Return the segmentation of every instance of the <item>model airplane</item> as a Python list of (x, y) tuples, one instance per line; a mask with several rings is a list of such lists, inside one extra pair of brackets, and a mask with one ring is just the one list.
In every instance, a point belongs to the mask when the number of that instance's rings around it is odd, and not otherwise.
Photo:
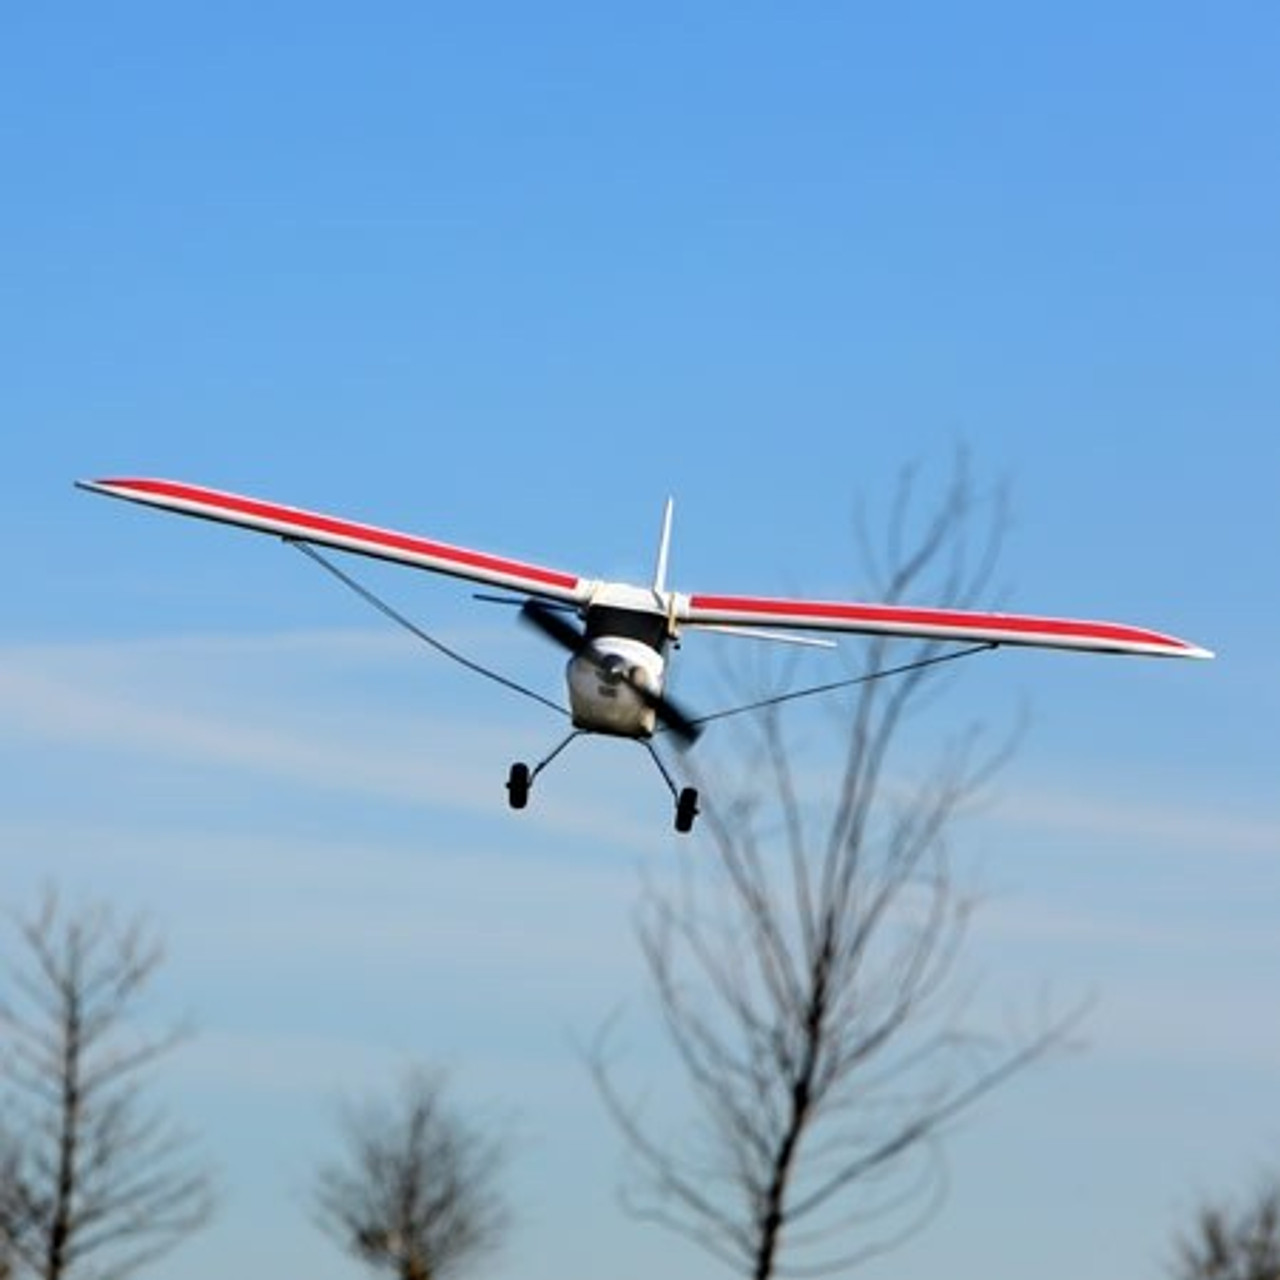
[(696, 737), (702, 723), (677, 705), (665, 692), (668, 650), (686, 628), (725, 629), (775, 639), (820, 643), (802, 633), (833, 631), (956, 642), (982, 648), (1013, 645), (1163, 657), (1210, 658), (1209, 650), (1171, 636), (1125, 624), (1003, 613), (788, 598), (676, 592), (666, 586), (672, 507), (666, 504), (653, 582), (647, 586), (600, 580), (305, 510), (163, 479), (112, 479), (77, 482), (83, 489), (196, 517), (241, 526), (295, 543), (383, 611), (450, 656), (542, 702), (546, 700), (446, 650), (323, 558), (314, 548), (326, 547), (459, 577), (513, 594), (524, 619), (571, 653), (565, 676), (573, 732), (533, 769), (521, 761), (511, 766), (506, 788), (511, 808), (524, 808), (535, 776), (578, 734), (596, 733), (636, 739), (648, 749), (676, 801), (675, 829), (687, 833), (697, 813), (698, 794), (692, 787), (677, 788), (649, 740), (662, 727), (686, 745)]

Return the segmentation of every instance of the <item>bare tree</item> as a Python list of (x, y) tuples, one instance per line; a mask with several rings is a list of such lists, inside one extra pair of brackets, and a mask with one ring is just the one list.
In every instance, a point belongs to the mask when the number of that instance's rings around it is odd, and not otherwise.
[(1176, 1260), (1171, 1272), (1176, 1280), (1280, 1280), (1280, 1181), (1273, 1179), (1263, 1184), (1250, 1202), (1239, 1209), (1217, 1204), (1206, 1205), (1198, 1213), (1194, 1232), (1178, 1240)]
[[(947, 744), (924, 772), (904, 771), (903, 755), (921, 744), (907, 732), (909, 716), (936, 687), (939, 664), (955, 654), (938, 645), (871, 640), (826, 726), (844, 746), (838, 772), (805, 771), (780, 689), (751, 680), (758, 705), (746, 723), (750, 762), (739, 785), (710, 787), (705, 829), (711, 846), (685, 861), (676, 885), (650, 882), (639, 916), (640, 937), (661, 1015), (697, 1119), (665, 1138), (619, 1085), (608, 1037), (598, 1042), (591, 1061), (595, 1082), (634, 1159), (624, 1198), (633, 1211), (687, 1236), (744, 1276), (811, 1275), (846, 1269), (906, 1238), (936, 1210), (945, 1187), (938, 1140), (957, 1117), (1063, 1039), (1070, 1020), (1040, 1016), (1031, 1030), (994, 1039), (965, 1032), (958, 960), (972, 904), (956, 883), (947, 848), (948, 830), (1010, 746), (985, 747), (976, 729)], [(882, 545), (861, 538), (880, 599), (965, 607), (986, 594), (1003, 526), (1003, 506), (976, 499), (962, 458), (940, 497), (919, 517), (916, 480), (904, 475)], [(813, 735), (816, 721), (806, 718), (799, 730)]]
[(0, 1255), (14, 1276), (31, 1275), (54, 1280), (119, 1280), (158, 1257), (205, 1223), (212, 1209), (211, 1177), (191, 1155), (190, 1142), (162, 1113), (144, 1103), (148, 1070), (176, 1044), (182, 1033), (151, 1034), (135, 1026), (143, 995), (161, 960), (161, 949), (140, 924), (119, 925), (104, 907), (66, 915), (51, 892), (36, 913), (16, 921), (18, 953), (10, 969), (9, 993), (0, 1004)]
[(441, 1280), (460, 1272), (499, 1245), (509, 1218), (496, 1182), (506, 1152), (502, 1143), (466, 1123), (446, 1104), (442, 1078), (419, 1068), (409, 1073), (396, 1097), (346, 1108), (342, 1117), (343, 1156), (320, 1169), (314, 1188), (315, 1221), (355, 1257), (402, 1280)]

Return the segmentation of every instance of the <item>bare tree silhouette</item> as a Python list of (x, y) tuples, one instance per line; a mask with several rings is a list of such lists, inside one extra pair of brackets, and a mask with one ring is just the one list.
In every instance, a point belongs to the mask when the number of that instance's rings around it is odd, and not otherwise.
[[(959, 1116), (1063, 1041), (1073, 1019), (1039, 1014), (1033, 1028), (994, 1039), (964, 1030), (957, 965), (972, 905), (955, 881), (947, 844), (948, 829), (1009, 751), (1009, 742), (988, 748), (976, 729), (947, 744), (923, 772), (904, 766), (907, 719), (936, 688), (943, 646), (871, 639), (838, 715), (827, 722), (843, 745), (843, 764), (836, 776), (805, 772), (782, 705), (764, 705), (746, 719), (751, 761), (727, 800), (724, 787), (708, 787), (707, 848), (695, 846), (676, 884), (650, 882), (639, 916), (639, 935), (667, 1037), (673, 1046), (695, 1117), (672, 1139), (659, 1134), (620, 1082), (607, 1032), (590, 1055), (594, 1080), (633, 1157), (624, 1199), (634, 1212), (688, 1237), (745, 1276), (814, 1275), (849, 1268), (917, 1231), (939, 1205), (945, 1186), (938, 1141)], [(987, 591), (1004, 525), (1002, 502), (979, 502), (960, 458), (945, 489), (920, 519), (915, 475), (904, 474), (883, 542), (862, 536), (862, 549), (885, 601), (923, 599), (938, 605), (971, 606)], [(747, 682), (758, 704), (779, 691), (756, 676)]]
[(314, 1187), (314, 1212), (317, 1223), (346, 1250), (375, 1269), (389, 1271), (401, 1280), (439, 1280), (460, 1273), (500, 1244), (509, 1216), (496, 1184), (506, 1151), (502, 1143), (464, 1122), (446, 1103), (442, 1077), (418, 1068), (407, 1076), (397, 1095), (346, 1108), (342, 1117), (343, 1155), (321, 1167)]
[(189, 1138), (144, 1100), (147, 1073), (183, 1036), (179, 1031), (156, 1035), (136, 1029), (140, 1002), (163, 957), (160, 946), (139, 923), (120, 925), (104, 907), (67, 915), (51, 891), (37, 912), (16, 922), (17, 952), (0, 1012), (0, 1256), (15, 1277), (28, 1274), (48, 1280), (111, 1280), (131, 1274), (170, 1249), (208, 1220), (214, 1203), (210, 1175), (192, 1155)]

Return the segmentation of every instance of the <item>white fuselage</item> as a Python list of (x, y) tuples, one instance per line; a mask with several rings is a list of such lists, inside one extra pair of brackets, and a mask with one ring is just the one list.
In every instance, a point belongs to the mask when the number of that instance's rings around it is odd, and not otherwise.
[(579, 729), (626, 737), (648, 737), (654, 732), (656, 718), (653, 705), (639, 689), (660, 697), (664, 686), (669, 622), (646, 591), (644, 600), (616, 598), (624, 594), (615, 586), (602, 592), (586, 611), (586, 645), (567, 663), (566, 676), (573, 724)]
[(567, 665), (566, 673), (573, 725), (580, 729), (623, 736), (646, 737), (654, 733), (655, 713), (651, 704), (635, 689), (636, 684), (658, 695), (662, 688), (665, 662), (661, 655), (642, 642), (615, 636), (602, 636), (591, 643), (590, 650), (575, 656)]

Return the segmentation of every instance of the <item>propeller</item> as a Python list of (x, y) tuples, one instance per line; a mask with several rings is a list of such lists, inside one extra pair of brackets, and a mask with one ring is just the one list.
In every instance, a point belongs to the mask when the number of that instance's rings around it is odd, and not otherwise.
[(520, 618), (575, 656), (585, 655), (591, 658), (607, 679), (623, 681), (647, 707), (653, 710), (658, 720), (686, 746), (696, 741), (701, 732), (701, 725), (670, 699), (651, 689), (635, 677), (630, 668), (605, 663), (595, 657), (587, 643), (585, 633), (566, 618), (563, 612), (540, 600), (528, 599), (521, 605)]

